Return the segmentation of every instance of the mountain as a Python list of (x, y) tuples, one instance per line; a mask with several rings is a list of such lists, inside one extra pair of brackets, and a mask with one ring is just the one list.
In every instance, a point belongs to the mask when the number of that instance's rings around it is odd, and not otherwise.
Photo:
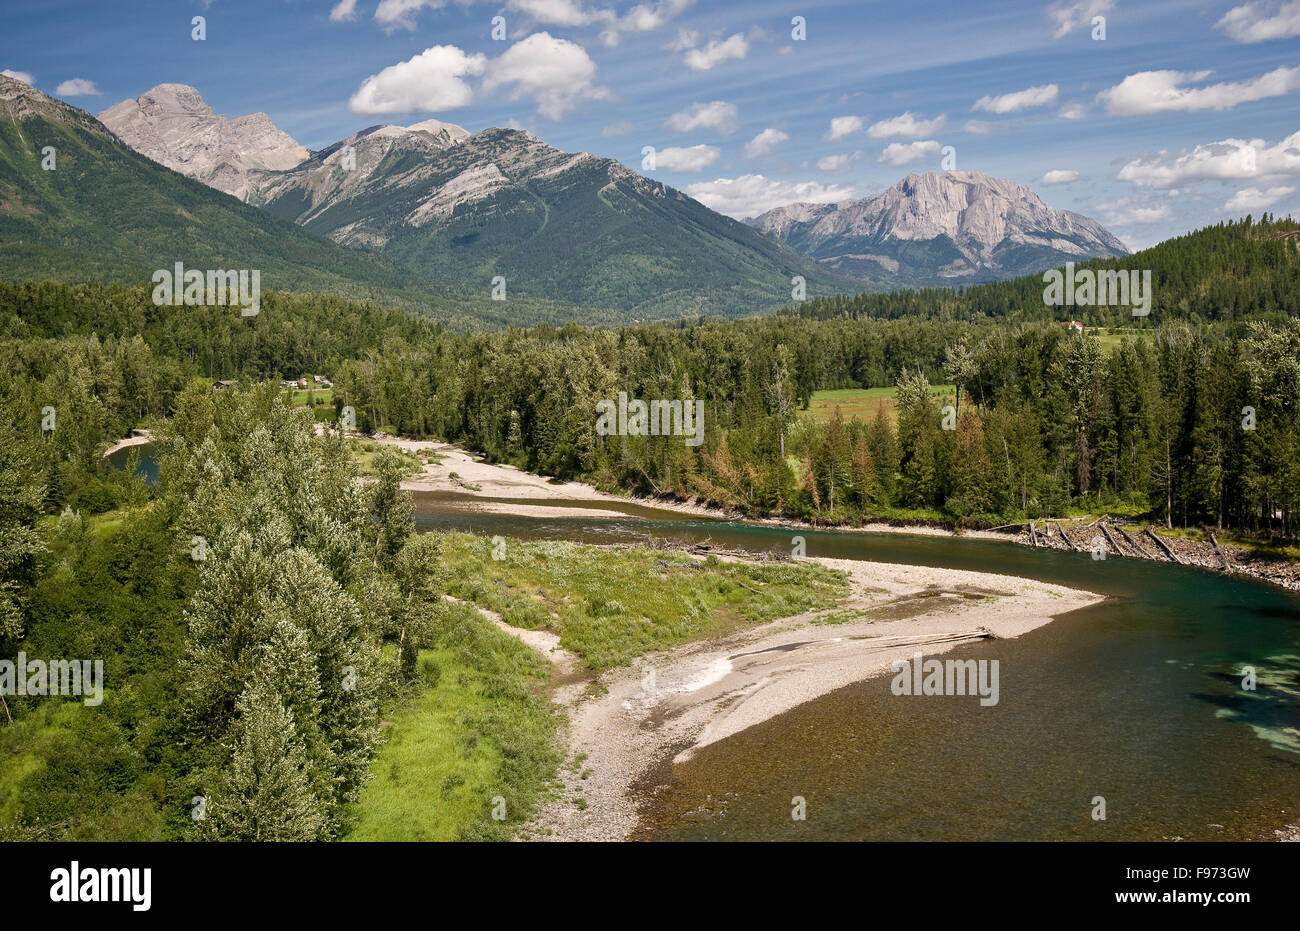
[[(155, 269), (170, 269), (178, 260), (191, 269), (259, 269), (263, 290), (333, 291), (353, 297), (438, 294), (438, 289), (416, 274), (365, 252), (349, 250), (162, 166), (129, 148), (90, 114), (50, 98), (26, 84), (0, 75), (0, 277), (95, 282), (137, 283), (146, 281)], [(54, 159), (51, 171), (41, 167), (51, 149)]]
[[(407, 127), (378, 125), (361, 131), (288, 168), (244, 166), (245, 199), (340, 244), (371, 249), (427, 277), (454, 281), (488, 295), (495, 277), (505, 277), (507, 298), (518, 296), (621, 311), (624, 317), (657, 318), (707, 314), (744, 315), (789, 304), (794, 276), (803, 276), (809, 295), (860, 291), (864, 282), (822, 265), (737, 221), (714, 212), (679, 191), (588, 152), (564, 153), (524, 131), (492, 128), (473, 134), (453, 124), (430, 120)], [(105, 112), (105, 118), (129, 127), (123, 138), (151, 158), (213, 184), (217, 183), (216, 146), (206, 143), (214, 117), (193, 88), (169, 91), (165, 107), (156, 88), (135, 102), (125, 101)], [(188, 126), (199, 139), (168, 130)]]
[(1128, 255), (1124, 244), (1095, 221), (1079, 214), (1050, 208), (1028, 187), (973, 171), (952, 171), (943, 173), (912, 174), (878, 195), (837, 204), (792, 204), (744, 221), (749, 225), (775, 237), (827, 265), (850, 274), (888, 273), (905, 286), (940, 286), (1001, 279), (1039, 272), (1071, 260)]
[(265, 113), (255, 113), (229, 121), (212, 111), (195, 89), (183, 84), (160, 84), (134, 100), (123, 101), (98, 114), (98, 119), (131, 148), (159, 163), (242, 200), (248, 198), (248, 172), (291, 169), (309, 157), (309, 151), (274, 126)]

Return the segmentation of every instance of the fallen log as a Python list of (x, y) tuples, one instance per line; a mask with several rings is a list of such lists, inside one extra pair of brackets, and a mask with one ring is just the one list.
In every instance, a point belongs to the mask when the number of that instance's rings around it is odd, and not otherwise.
[(1222, 548), (1214, 532), (1210, 531), (1210, 538), (1216, 552), (1219, 556), (1222, 562), (1224, 571), (1231, 572), (1232, 570), (1226, 551)]
[(1079, 552), (1080, 550), (1070, 538), (1067, 534), (1060, 521), (1056, 522), (1057, 529), (1071, 551)]
[(1129, 545), (1139, 558), (1149, 558), (1148, 552), (1139, 544), (1138, 540), (1128, 533), (1123, 527), (1116, 525), (1114, 528)]
[(1149, 537), (1158, 545), (1173, 562), (1181, 565), (1182, 561), (1172, 549), (1157, 535), (1148, 527), (1144, 532)]
[(1107, 522), (1104, 521), (1099, 525), (1106, 539), (1114, 549), (1119, 556), (1126, 557), (1130, 554), (1126, 553), (1110, 530)]

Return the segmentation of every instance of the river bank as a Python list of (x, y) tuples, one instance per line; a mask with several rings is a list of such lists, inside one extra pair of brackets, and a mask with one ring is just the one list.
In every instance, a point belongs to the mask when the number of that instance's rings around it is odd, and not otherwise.
[(889, 672), (891, 663), (923, 651), (928, 657), (984, 638), (1014, 638), (1062, 615), (1102, 601), (1100, 595), (1014, 577), (986, 573), (841, 559), (818, 559), (821, 564), (847, 573), (852, 591), (843, 603), (642, 658), (634, 667), (609, 671), (578, 693), (567, 691), (569, 754), (578, 764), (562, 771), (563, 789), (528, 829), (532, 838), (562, 840), (623, 840), (636, 829), (639, 802), (657, 791), (656, 774), (703, 748), (852, 683)]
[[(517, 502), (483, 500), (474, 506), (485, 512), (532, 516), (619, 517), (622, 513), (612, 507), (633, 505), (688, 516), (737, 521), (792, 530), (828, 530), (864, 533), (896, 533), (1012, 542), (1026, 547), (1092, 552), (1098, 555), (1191, 565), (1216, 571), (1248, 576), (1293, 590), (1300, 590), (1300, 565), (1233, 545), (1166, 536), (1155, 538), (1119, 521), (1043, 521), (1014, 525), (1003, 530), (953, 529), (927, 524), (873, 522), (853, 527), (831, 527), (781, 518), (753, 518), (725, 509), (669, 498), (622, 496), (601, 491), (586, 483), (544, 477), (503, 464), (489, 463), (452, 444), (379, 436), (374, 441), (397, 446), (409, 452), (432, 449), (439, 461), (422, 465), (422, 472), (402, 484), (403, 489), (480, 497), (523, 499)], [(604, 502), (612, 506), (610, 510), (592, 509), (591, 504)], [(566, 500), (585, 507), (563, 507)]]

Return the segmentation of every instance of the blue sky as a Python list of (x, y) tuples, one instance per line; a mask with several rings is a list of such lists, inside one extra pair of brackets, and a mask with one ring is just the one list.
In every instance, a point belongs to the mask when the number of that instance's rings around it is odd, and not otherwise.
[[(321, 148), (367, 125), (442, 119), (475, 131), (498, 124), (524, 128), (563, 150), (595, 152), (642, 171), (643, 146), (656, 148), (655, 177), (737, 217), (798, 200), (836, 201), (879, 191), (910, 172), (940, 171), (942, 147), (953, 146), (957, 170), (974, 169), (1029, 185), (1051, 205), (1096, 217), (1134, 248), (1245, 212), (1300, 213), (1300, 0), (1204, 2), (1081, 0), (1058, 2), (751, 2), (568, 0), (136, 0), (130, 3), (52, 0), (0, 8), (0, 68), (93, 113), (166, 81), (194, 85), (214, 109), (230, 118), (259, 110), (308, 148)], [(205, 17), (206, 38), (192, 40), (193, 16)], [(1105, 39), (1093, 39), (1095, 16), (1105, 19)], [(492, 36), (496, 16), (505, 17), (504, 40)], [(805, 38), (793, 37), (795, 16), (803, 19)]]

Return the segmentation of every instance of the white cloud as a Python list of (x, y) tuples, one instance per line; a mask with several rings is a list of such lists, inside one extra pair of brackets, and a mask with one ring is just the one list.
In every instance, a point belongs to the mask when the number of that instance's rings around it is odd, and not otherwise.
[(539, 114), (557, 120), (577, 105), (581, 99), (600, 99), (608, 96), (608, 91), (595, 85), (596, 65), (581, 46), (567, 40), (554, 38), (547, 31), (534, 34), (515, 44), (489, 65), (483, 86), (487, 91), (505, 85), (513, 86), (512, 99), (530, 95), (536, 100)]
[(822, 157), (816, 163), (816, 167), (823, 172), (839, 172), (847, 169), (853, 157), (847, 154), (836, 154)]
[(790, 138), (789, 134), (774, 128), (766, 128), (745, 145), (744, 153), (747, 158), (756, 158), (770, 154), (776, 146)]
[(878, 161), (885, 162), (895, 166), (902, 166), (923, 158), (939, 154), (941, 150), (940, 142), (933, 140), (926, 140), (906, 144), (892, 143), (883, 150)]
[(618, 121), (608, 124), (602, 130), (602, 136), (607, 137), (624, 135), (636, 129), (636, 124), (629, 121)]
[(941, 115), (932, 120), (917, 119), (911, 112), (905, 112), (898, 116), (877, 122), (868, 128), (867, 134), (873, 138), (880, 139), (893, 137), (916, 138), (932, 135), (942, 129), (946, 122), (946, 115)]
[(331, 22), (342, 22), (355, 20), (356, 16), (356, 0), (340, 0), (332, 9), (329, 17)]
[(1061, 108), (1058, 112), (1058, 117), (1069, 120), (1076, 120), (1084, 118), (1087, 114), (1087, 110), (1085, 105), (1076, 102), (1068, 104)]
[(1289, 0), (1273, 11), (1272, 6), (1259, 2), (1251, 2), (1232, 8), (1216, 23), (1215, 28), (1223, 31), (1230, 37), (1238, 42), (1249, 43), (1300, 36), (1300, 0)]
[(522, 13), (539, 23), (562, 26), (585, 26), (600, 22), (612, 22), (617, 18), (611, 10), (588, 10), (573, 0), (509, 0), (507, 8)]
[(767, 178), (759, 174), (749, 174), (733, 179), (721, 178), (708, 182), (699, 182), (689, 185), (686, 190), (689, 195), (714, 210), (737, 219), (756, 216), (773, 208), (796, 202), (835, 203), (854, 198), (856, 192), (850, 187), (839, 185), (826, 185), (816, 182), (790, 182)]
[(704, 103), (696, 103), (686, 110), (671, 115), (664, 125), (677, 132), (690, 132), (702, 129), (711, 129), (723, 134), (733, 133), (738, 127), (738, 112), (736, 106), (721, 100)]
[(400, 27), (412, 31), (416, 29), (414, 14), (423, 8), (440, 9), (445, 5), (445, 0), (381, 0), (374, 13), (374, 19), (390, 32)]
[(1167, 219), (1170, 214), (1169, 204), (1155, 204), (1135, 202), (1125, 198), (1114, 202), (1098, 204), (1097, 208), (1102, 214), (1103, 221), (1107, 226), (1147, 225)]
[(718, 65), (729, 60), (740, 60), (746, 57), (750, 45), (743, 34), (737, 33), (721, 41), (713, 40), (701, 49), (689, 49), (684, 56), (684, 63), (693, 71), (709, 70)]
[(620, 17), (601, 34), (601, 38), (605, 45), (612, 47), (618, 45), (621, 32), (648, 32), (662, 27), (679, 15), (692, 5), (693, 0), (658, 0), (658, 2), (637, 4)]
[(1270, 206), (1285, 196), (1295, 191), (1296, 187), (1284, 186), (1278, 186), (1265, 189), (1250, 187), (1240, 190), (1225, 203), (1224, 209), (1231, 211), (1247, 211), (1262, 210)]
[(1015, 112), (1052, 103), (1057, 99), (1059, 90), (1057, 84), (1048, 84), (1002, 95), (981, 97), (974, 105), (973, 109), (999, 114)]
[(683, 29), (679, 29), (677, 38), (663, 46), (664, 50), (676, 52), (685, 51), (698, 45), (699, 35), (697, 31)]
[(390, 114), (414, 112), (438, 112), (467, 105), (472, 100), (472, 90), (462, 78), (483, 73), (487, 64), (486, 56), (479, 54), (468, 55), (456, 46), (434, 46), (408, 60), (388, 67), (366, 79), (349, 101), (349, 110), (359, 114)]
[(0, 74), (13, 79), (30, 86), (34, 86), (34, 77), (31, 73), (7, 69), (2, 69)]
[(1076, 170), (1068, 169), (1057, 169), (1047, 171), (1041, 179), (1041, 183), (1045, 185), (1052, 185), (1072, 182), (1078, 179), (1080, 173)]
[(1119, 84), (1099, 94), (1098, 99), (1106, 103), (1108, 113), (1121, 116), (1144, 115), (1168, 111), (1227, 110), (1239, 104), (1281, 95), (1300, 89), (1300, 67), (1280, 68), (1249, 81), (1221, 83), (1199, 88), (1185, 88), (1182, 84), (1203, 82), (1213, 71), (1183, 72), (1168, 70), (1141, 72), (1128, 76)]
[(1053, 39), (1059, 39), (1081, 26), (1090, 26), (1093, 17), (1107, 12), (1114, 7), (1114, 0), (1075, 0), (1075, 2), (1067, 2), (1063, 0), (1046, 9), (1047, 15), (1054, 20), (1056, 25), (1053, 35)]
[(1262, 139), (1228, 139), (1196, 146), (1192, 151), (1177, 155), (1166, 152), (1147, 158), (1140, 158), (1123, 165), (1116, 178), (1141, 187), (1169, 188), (1206, 180), (1250, 179), (1273, 176), (1300, 176), (1300, 131), (1271, 147)]
[(656, 152), (656, 163), (658, 168), (681, 172), (697, 172), (716, 161), (721, 153), (718, 147), (702, 144), (689, 147), (668, 147)]
[(1002, 129), (1006, 128), (1007, 123), (981, 120), (968, 120), (963, 123), (962, 129), (966, 132), (977, 135), (990, 135)]
[(828, 134), (824, 137), (824, 141), (836, 141), (861, 130), (864, 123), (861, 117), (855, 116), (843, 116), (830, 119), (830, 128)]
[(62, 82), (56, 86), (55, 94), (61, 97), (84, 96), (97, 96), (101, 93), (92, 80), (81, 78), (73, 78)]

